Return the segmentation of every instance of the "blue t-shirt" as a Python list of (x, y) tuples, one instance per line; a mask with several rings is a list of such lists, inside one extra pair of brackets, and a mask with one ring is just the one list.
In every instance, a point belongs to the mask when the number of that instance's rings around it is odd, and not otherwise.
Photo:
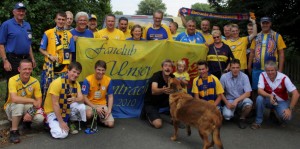
[[(127, 38), (126, 40), (134, 40), (133, 37), (129, 37), (131, 38)], [(144, 39), (144, 38), (140, 38), (141, 41), (146, 39)]]
[(146, 35), (146, 39), (149, 40), (159, 40), (168, 39), (168, 34), (165, 28), (163, 27), (158, 28), (160, 29), (155, 29), (151, 27), (147, 30)]
[[(90, 38), (94, 38), (94, 35), (92, 31), (87, 29), (83, 32), (78, 32), (75, 28), (70, 31), (73, 36), (74, 38), (74, 36), (83, 37)], [(72, 61), (75, 61), (76, 59), (76, 41), (75, 44), (75, 50), (72, 55), (73, 55), (72, 57)]]
[(200, 32), (197, 32), (193, 35), (189, 35), (185, 32), (180, 33), (178, 36), (177, 36), (175, 40), (178, 41), (190, 43), (204, 44), (206, 42), (204, 37), (203, 36)]
[(31, 27), (29, 23), (25, 21), (23, 21), (22, 26), (17, 23), (15, 19), (16, 18), (13, 18), (6, 21), (1, 25), (0, 30), (0, 44), (4, 45), (6, 53), (23, 54), (29, 54), (30, 49), (31, 45), (32, 37), (32, 32)]

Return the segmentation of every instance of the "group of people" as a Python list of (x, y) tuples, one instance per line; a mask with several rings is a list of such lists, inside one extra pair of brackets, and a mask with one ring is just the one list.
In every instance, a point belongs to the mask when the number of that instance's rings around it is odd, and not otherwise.
[[(100, 30), (97, 29), (97, 17), (93, 14), (89, 15), (85, 12), (78, 12), (75, 16), (76, 27), (72, 28), (73, 14), (69, 11), (56, 13), (55, 20), (56, 26), (44, 32), (39, 50), (45, 57), (41, 79), (41, 83), (36, 79), (30, 76), (33, 69), (36, 65), (31, 46), (32, 32), (30, 24), (24, 20), (26, 9), (25, 5), (20, 2), (14, 5), (13, 13), (14, 17), (4, 22), (0, 29), (0, 54), (4, 63), (4, 70), (6, 75), (8, 90), (7, 100), (4, 106), (8, 119), (12, 121), (10, 136), (10, 141), (14, 143), (20, 142), (18, 126), (22, 120), (24, 127), (30, 127), (32, 122), (41, 124), (44, 120), (50, 128), (51, 137), (58, 138), (66, 138), (69, 132), (74, 134), (78, 133), (74, 121), (91, 121), (95, 112), (99, 115), (99, 121), (109, 128), (114, 127), (114, 119), (112, 114), (113, 102), (113, 89), (110, 77), (104, 74), (107, 68), (106, 62), (99, 60), (95, 63), (94, 74), (87, 76), (81, 86), (77, 80), (82, 70), (81, 64), (76, 61), (76, 41), (79, 37), (124, 40), (173, 40), (195, 44), (204, 44), (208, 46), (207, 60), (196, 62), (199, 76), (193, 79), (192, 92), (196, 99), (205, 100), (215, 105), (221, 110), (226, 120), (232, 119), (236, 108), (240, 108), (241, 112), (239, 124), (240, 128), (246, 128), (245, 121), (247, 116), (253, 107), (253, 100), (249, 98), (252, 90), (258, 90), (259, 95), (256, 100), (256, 119), (251, 128), (256, 129), (260, 127), (263, 119), (264, 107), (272, 107), (284, 122), (291, 119), (291, 113), (297, 102), (299, 95), (297, 90), (288, 77), (282, 73), (284, 60), (283, 50), (285, 46), (282, 36), (271, 29), (271, 18), (267, 17), (261, 18), (262, 31), (257, 35), (256, 21), (250, 18), (251, 24), (248, 25), (249, 37), (239, 37), (239, 28), (237, 24), (224, 25), (224, 38), (216, 25), (210, 34), (210, 23), (207, 19), (201, 22), (201, 30), (196, 30), (196, 24), (194, 20), (185, 21), (185, 17), (181, 15), (186, 31), (176, 35), (174, 31), (178, 26), (177, 22), (170, 23), (170, 28), (162, 23), (163, 15), (162, 11), (153, 12), (153, 24), (144, 29), (139, 25), (134, 25), (132, 29), (128, 30), (128, 19), (123, 17), (118, 20), (118, 28), (115, 28), (116, 17), (111, 14), (105, 16), (106, 27)], [(176, 77), (188, 86), (190, 79), (185, 61), (177, 61), (177, 72), (173, 74), (173, 63), (170, 59), (162, 62), (162, 70), (153, 74), (144, 100), (144, 105), (141, 116), (145, 117), (155, 128), (161, 128), (162, 122), (159, 112), (160, 108), (169, 106), (168, 95), (172, 92), (167, 86), (168, 77)], [(246, 54), (249, 43), (251, 44), (248, 65)], [(244, 73), (248, 70), (252, 79), (252, 89), (248, 76)], [(287, 91), (293, 93), (292, 98), (289, 102)]]

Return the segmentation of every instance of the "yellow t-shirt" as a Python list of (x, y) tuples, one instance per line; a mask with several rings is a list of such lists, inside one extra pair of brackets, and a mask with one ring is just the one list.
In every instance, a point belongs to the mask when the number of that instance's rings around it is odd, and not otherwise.
[[(176, 73), (173, 73), (178, 80), (183, 80), (190, 81), (190, 79), (189, 75), (186, 71), (182, 73), (174, 72)], [(187, 92), (187, 88), (185, 86), (184, 90)]]
[(102, 29), (98, 31), (94, 34), (95, 38), (102, 38), (103, 40), (103, 36), (108, 36), (109, 40), (110, 39), (125, 40), (125, 36), (123, 32), (118, 29), (114, 29), (114, 31), (113, 32), (109, 32), (107, 29), (107, 28), (103, 29)]
[(23, 84), (20, 78), (19, 74), (17, 74), (9, 79), (8, 88), (8, 92), (9, 92), (8, 96), (8, 100), (7, 101), (4, 105), (4, 109), (6, 109), (7, 104), (11, 103), (11, 100), (10, 93), (17, 93), (17, 96), (20, 96), (30, 98), (41, 98), (42, 96), (41, 90), (40, 88), (40, 84), (38, 80), (32, 77), (30, 77), (29, 81), (25, 84)]
[[(261, 56), (257, 55), (255, 55), (255, 58), (260, 59), (261, 65), (261, 70), (264, 70), (265, 54), (267, 49), (266, 46), (266, 42), (268, 34), (263, 34), (262, 48), (260, 52)], [(274, 51), (275, 58), (276, 56), (276, 60), (278, 63), (278, 52), (277, 50), (282, 50), (286, 48), (286, 45), (281, 35), (279, 33), (277, 41), (277, 46), (275, 53)], [(254, 39), (251, 44), (250, 48), (251, 50), (255, 50), (256, 42), (256, 40)], [(271, 45), (269, 48), (272, 49)], [(274, 45), (274, 44), (275, 43), (271, 44)]]
[(127, 29), (126, 32), (123, 32), (125, 37), (125, 39), (132, 37), (130, 29)]
[(229, 46), (235, 58), (240, 60), (241, 66), (241, 70), (246, 69), (247, 69), (247, 60), (246, 53), (248, 42), (248, 37), (241, 37), (235, 41), (233, 41), (229, 40), (231, 39), (222, 41)]
[(209, 33), (205, 34), (200, 30), (196, 30), (196, 32), (200, 32), (202, 34), (206, 41), (206, 43), (210, 45), (210, 44), (214, 43), (214, 41), (212, 35)]
[[(212, 76), (216, 84), (216, 92), (217, 96), (219, 94), (223, 94), (224, 92), (224, 90), (218, 78), (213, 75)], [(199, 94), (200, 94), (201, 97), (203, 97), (206, 95), (202, 94), (204, 92), (200, 92), (198, 89), (197, 82), (199, 78), (199, 76), (195, 78), (194, 77), (192, 89), (192, 93)]]
[[(59, 96), (60, 96), (60, 92), (62, 88), (62, 81), (60, 76), (59, 78), (55, 79), (50, 85), (48, 90), (47, 93), (44, 105), (44, 110), (46, 114), (48, 114), (52, 112), (53, 112), (52, 97), (51, 97), (52, 95)], [(80, 85), (76, 80), (77, 88), (77, 94), (80, 93), (81, 93), (81, 89)]]

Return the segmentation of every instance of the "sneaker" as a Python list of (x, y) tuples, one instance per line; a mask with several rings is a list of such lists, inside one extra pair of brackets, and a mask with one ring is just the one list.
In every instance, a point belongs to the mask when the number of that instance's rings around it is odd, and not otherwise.
[(251, 129), (255, 129), (254, 130), (261, 128), (261, 125), (256, 123), (253, 123), (251, 127)]
[(244, 129), (247, 127), (247, 124), (245, 119), (239, 119), (238, 124), (239, 128)]
[(11, 130), (10, 133), (9, 139), (11, 143), (18, 143), (22, 140), (20, 140), (20, 135), (18, 130)]
[(73, 134), (77, 134), (78, 132), (77, 128), (76, 130), (76, 125), (73, 123), (71, 123), (70, 126), (70, 133)]

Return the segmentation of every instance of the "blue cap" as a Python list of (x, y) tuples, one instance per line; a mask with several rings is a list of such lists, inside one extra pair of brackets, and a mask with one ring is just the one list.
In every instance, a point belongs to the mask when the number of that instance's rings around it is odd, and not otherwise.
[(272, 22), (270, 17), (262, 17), (260, 20), (261, 24), (263, 22)]
[(98, 20), (97, 19), (96, 15), (92, 14), (89, 15), (89, 20), (92, 19)]
[(22, 9), (20, 8), (26, 9), (25, 5), (21, 2), (19, 2), (15, 4), (14, 9)]

